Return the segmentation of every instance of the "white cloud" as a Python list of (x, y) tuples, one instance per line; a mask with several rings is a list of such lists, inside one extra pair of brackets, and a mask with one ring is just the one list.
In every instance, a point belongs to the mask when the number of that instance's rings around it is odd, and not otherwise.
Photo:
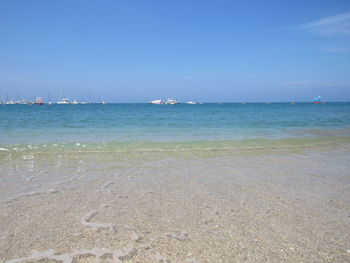
[(308, 23), (303, 25), (303, 27), (311, 31), (312, 32), (324, 35), (333, 35), (335, 34), (350, 35), (350, 12), (346, 12), (348, 13), (344, 13), (333, 16), (323, 18), (319, 20)]

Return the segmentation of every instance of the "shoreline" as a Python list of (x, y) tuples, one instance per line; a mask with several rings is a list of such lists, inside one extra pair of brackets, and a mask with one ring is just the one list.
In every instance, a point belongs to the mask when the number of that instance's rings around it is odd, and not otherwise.
[(37, 153), (44, 152), (57, 152), (61, 151), (74, 152), (121, 152), (164, 151), (200, 151), (221, 150), (225, 151), (234, 150), (265, 149), (282, 148), (304, 148), (331, 145), (338, 145), (350, 143), (350, 136), (346, 135), (340, 136), (311, 136), (297, 137), (275, 138), (252, 138), (229, 140), (184, 140), (162, 141), (143, 141), (139, 140), (133, 141), (122, 141), (88, 142), (81, 141), (79, 142), (54, 142), (28, 143), (0, 144), (0, 154), (8, 152), (33, 152)]

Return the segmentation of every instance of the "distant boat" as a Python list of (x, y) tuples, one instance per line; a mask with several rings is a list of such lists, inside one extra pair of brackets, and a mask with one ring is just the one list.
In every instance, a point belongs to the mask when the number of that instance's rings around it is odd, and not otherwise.
[(42, 97), (37, 97), (35, 101), (35, 104), (39, 105), (43, 105), (44, 104), (43, 99)]
[(76, 105), (80, 103), (78, 102), (76, 98), (71, 104)]
[(317, 96), (313, 98), (313, 103), (316, 104), (320, 104), (321, 102), (322, 97), (321, 96)]
[(5, 104), (10, 105), (16, 104), (14, 100), (12, 99), (8, 100), (5, 102)]
[(174, 105), (179, 103), (176, 99), (170, 98), (169, 97), (165, 103), (166, 104)]
[(157, 100), (153, 100), (148, 103), (152, 104), (164, 104), (164, 102), (160, 99), (155, 99)]
[(187, 101), (189, 102), (186, 102), (186, 104), (192, 104), (190, 105), (199, 104), (198, 102), (191, 101)]
[(104, 105), (108, 103), (104, 101), (103, 101), (99, 104), (103, 104)]
[(57, 102), (57, 104), (70, 104), (69, 99), (67, 98), (62, 98), (62, 100)]

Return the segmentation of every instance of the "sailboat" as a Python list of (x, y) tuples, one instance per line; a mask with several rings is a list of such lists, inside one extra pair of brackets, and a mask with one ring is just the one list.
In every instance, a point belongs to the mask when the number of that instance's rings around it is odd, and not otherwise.
[(101, 103), (99, 103), (104, 105), (108, 103), (104, 101), (103, 97), (101, 97)]

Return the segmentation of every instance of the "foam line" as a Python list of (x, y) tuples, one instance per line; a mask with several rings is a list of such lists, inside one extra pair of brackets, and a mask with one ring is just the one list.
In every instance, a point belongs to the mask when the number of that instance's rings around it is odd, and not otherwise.
[(25, 193), (20, 194), (14, 197), (9, 199), (1, 200), (0, 202), (10, 202), (15, 201), (22, 197), (34, 196), (43, 194), (47, 194), (51, 193), (51, 194), (59, 192), (58, 190), (54, 189), (47, 189), (49, 190), (37, 191), (32, 191)]
[(135, 251), (134, 246), (130, 245), (120, 250), (114, 250), (114, 251), (103, 248), (93, 248), (89, 250), (85, 249), (75, 251), (71, 253), (67, 253), (61, 254), (55, 253), (55, 251), (51, 249), (46, 251), (41, 252), (37, 251), (32, 251), (32, 255), (28, 257), (19, 258), (10, 260), (5, 263), (19, 263), (27, 261), (33, 261), (46, 260), (44, 259), (59, 261), (63, 263), (72, 263), (75, 258), (86, 255), (92, 255), (96, 257), (96, 263), (100, 263), (103, 256), (112, 256), (114, 263), (122, 263), (122, 260), (127, 259), (132, 257)]
[(90, 222), (90, 221), (94, 216), (98, 214), (98, 212), (94, 210), (93, 210), (81, 218), (81, 222), (82, 224), (95, 230), (104, 229), (108, 229), (113, 230), (115, 226), (114, 224), (108, 223), (98, 223)]
[(103, 185), (102, 184), (101, 190), (106, 191), (112, 193), (113, 191), (108, 188), (110, 185), (114, 184), (114, 182), (110, 181), (108, 182)]

